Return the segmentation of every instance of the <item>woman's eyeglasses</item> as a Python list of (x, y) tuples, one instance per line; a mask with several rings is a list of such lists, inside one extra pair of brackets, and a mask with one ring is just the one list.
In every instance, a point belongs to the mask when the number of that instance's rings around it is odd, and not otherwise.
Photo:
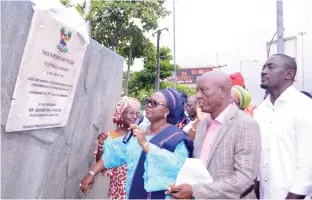
[(155, 108), (159, 105), (167, 107), (167, 105), (157, 102), (151, 99), (147, 98), (146, 100), (145, 98), (145, 104), (148, 105), (150, 104), (152, 108)]
[(139, 112), (129, 111), (125, 111), (126, 114), (132, 116), (136, 117), (141, 114)]

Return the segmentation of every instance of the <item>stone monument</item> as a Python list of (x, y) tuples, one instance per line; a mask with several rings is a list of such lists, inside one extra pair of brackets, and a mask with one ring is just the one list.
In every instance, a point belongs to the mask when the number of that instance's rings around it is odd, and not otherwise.
[[(124, 59), (120, 56), (91, 39), (85, 52), (80, 71), (67, 122), (62, 127), (46, 128), (41, 127), (35, 130), (23, 130), (18, 128), (14, 129), (14, 124), (18, 121), (13, 121), (11, 132), (6, 132), (5, 128), (9, 120), (15, 120), (8, 117), (12, 101), (15, 85), (17, 81), (21, 63), (33, 15), (33, 3), (28, 1), (1, 1), (1, 120), (1, 198), (14, 198), (33, 199), (42, 198), (65, 199), (84, 198), (80, 192), (79, 183), (82, 177), (88, 172), (89, 168), (94, 161), (92, 156), (96, 146), (96, 138), (99, 132), (111, 130), (114, 126), (111, 118), (113, 110), (120, 96), (122, 87), (122, 74)], [(106, 198), (104, 190), (107, 190), (107, 182), (102, 180), (97, 182), (88, 198)], [(54, 117), (59, 110), (55, 110)], [(46, 67), (53, 67), (52, 64)], [(102, 179), (101, 175), (98, 179)]]

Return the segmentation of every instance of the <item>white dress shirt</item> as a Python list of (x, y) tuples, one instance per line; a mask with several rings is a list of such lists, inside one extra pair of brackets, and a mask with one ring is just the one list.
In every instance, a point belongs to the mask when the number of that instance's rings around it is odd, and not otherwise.
[(194, 122), (195, 121), (190, 121), (186, 126), (184, 126), (183, 130), (185, 133), (189, 133), (187, 132), (191, 129)]
[(269, 95), (264, 101), (255, 111), (254, 117), (259, 124), (261, 132), (261, 141), (262, 149), (259, 175), (260, 183), (260, 197), (265, 199), (272, 198), (282, 199), (286, 197), (289, 192), (301, 195), (307, 195), (312, 194), (312, 100), (291, 86), (277, 99), (273, 106)]

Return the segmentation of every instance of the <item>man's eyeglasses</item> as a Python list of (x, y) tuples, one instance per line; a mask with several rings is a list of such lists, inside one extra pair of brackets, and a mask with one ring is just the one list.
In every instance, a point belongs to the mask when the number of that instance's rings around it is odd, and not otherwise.
[(145, 98), (145, 104), (148, 105), (150, 104), (152, 108), (155, 108), (159, 105), (167, 107), (167, 105), (157, 102), (151, 99), (147, 98), (146, 100)]

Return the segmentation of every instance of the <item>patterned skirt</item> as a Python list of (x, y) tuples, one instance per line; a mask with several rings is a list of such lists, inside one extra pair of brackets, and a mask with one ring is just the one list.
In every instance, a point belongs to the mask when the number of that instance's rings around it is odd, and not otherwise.
[(127, 199), (126, 194), (125, 186), (126, 182), (126, 179), (127, 165), (125, 164), (119, 167), (104, 170), (104, 174), (110, 177), (110, 181), (108, 195), (108, 199)]

